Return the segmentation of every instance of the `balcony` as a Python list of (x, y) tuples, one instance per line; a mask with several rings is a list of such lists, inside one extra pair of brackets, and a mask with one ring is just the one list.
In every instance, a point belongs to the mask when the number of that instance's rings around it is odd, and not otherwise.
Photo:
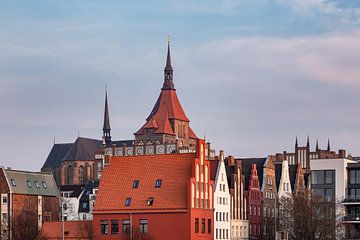
[(360, 225), (360, 214), (348, 214), (343, 217), (343, 222), (346, 223), (359, 223)]
[(359, 204), (360, 206), (360, 196), (357, 196), (349, 195), (341, 202), (345, 205), (355, 205)]

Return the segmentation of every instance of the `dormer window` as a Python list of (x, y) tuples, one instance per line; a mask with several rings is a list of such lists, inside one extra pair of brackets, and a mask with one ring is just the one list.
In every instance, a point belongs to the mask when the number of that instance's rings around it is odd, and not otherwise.
[(12, 186), (16, 187), (16, 183), (14, 179), (11, 179), (11, 182)]
[(134, 180), (133, 184), (133, 188), (138, 188), (139, 184), (139, 180)]
[(131, 204), (131, 199), (129, 196), (127, 199), (126, 197), (125, 206), (130, 206)]
[(47, 189), (47, 186), (46, 182), (42, 182), (42, 185), (44, 189)]
[(163, 180), (159, 179), (157, 180), (156, 181), (155, 188), (160, 188), (162, 183), (162, 181)]
[(40, 187), (37, 181), (34, 181), (34, 183), (36, 187), (36, 188), (40, 188)]
[(149, 197), (147, 201), (147, 206), (152, 206), (154, 201), (154, 198), (153, 197)]
[(30, 180), (27, 180), (27, 186), (30, 188), (32, 188), (32, 184), (31, 184)]

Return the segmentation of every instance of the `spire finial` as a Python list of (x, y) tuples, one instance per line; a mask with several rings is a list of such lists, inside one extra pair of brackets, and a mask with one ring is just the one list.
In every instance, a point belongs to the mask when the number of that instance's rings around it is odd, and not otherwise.
[(330, 151), (330, 141), (328, 137), (327, 150), (328, 151)]
[(173, 80), (173, 69), (171, 63), (170, 45), (170, 36), (168, 36), (168, 45), (167, 54), (166, 65), (164, 71), (164, 81), (163, 85), (162, 90), (175, 90)]
[(111, 143), (111, 139), (110, 130), (111, 132), (110, 123), (109, 112), (108, 108), (107, 91), (107, 86), (106, 84), (105, 99), (104, 117), (103, 132), (103, 140), (107, 146), (108, 145)]

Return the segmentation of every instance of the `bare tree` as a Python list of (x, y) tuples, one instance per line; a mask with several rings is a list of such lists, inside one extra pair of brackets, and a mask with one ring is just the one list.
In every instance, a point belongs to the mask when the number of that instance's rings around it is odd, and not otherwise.
[(38, 227), (37, 214), (33, 212), (35, 211), (31, 211), (24, 209), (20, 212), (16, 212), (18, 213), (14, 215), (12, 230), (14, 240), (20, 240), (27, 239), (29, 240), (36, 239), (38, 232)]
[(309, 240), (336, 239), (336, 229), (339, 223), (337, 219), (336, 205), (335, 201), (330, 201), (311, 193), (310, 189), (290, 197), (284, 197), (279, 200), (279, 228), (283, 231), (288, 232), (289, 239), (304, 240)]

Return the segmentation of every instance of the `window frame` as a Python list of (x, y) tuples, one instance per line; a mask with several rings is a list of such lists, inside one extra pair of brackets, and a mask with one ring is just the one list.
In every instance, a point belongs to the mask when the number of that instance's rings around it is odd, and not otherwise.
[(157, 179), (155, 183), (155, 188), (161, 188), (162, 183), (162, 179)]
[(125, 201), (125, 206), (131, 206), (131, 197), (127, 197)]

